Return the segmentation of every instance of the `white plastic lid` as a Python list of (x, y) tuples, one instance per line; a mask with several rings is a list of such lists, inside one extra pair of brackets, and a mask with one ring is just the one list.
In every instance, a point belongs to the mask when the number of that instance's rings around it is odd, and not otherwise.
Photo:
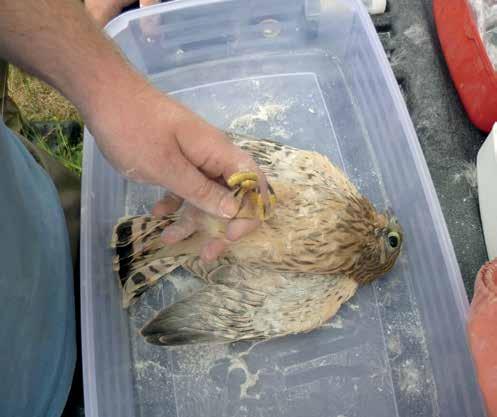
[(366, 0), (365, 2), (368, 9), (368, 13), (373, 15), (376, 14), (381, 14), (385, 12), (386, 8), (386, 0)]
[(497, 258), (497, 195), (495, 185), (497, 177), (497, 123), (495, 123), (492, 130), (478, 153), (477, 160), (477, 170), (478, 184), (479, 202), (482, 225), (489, 259)]

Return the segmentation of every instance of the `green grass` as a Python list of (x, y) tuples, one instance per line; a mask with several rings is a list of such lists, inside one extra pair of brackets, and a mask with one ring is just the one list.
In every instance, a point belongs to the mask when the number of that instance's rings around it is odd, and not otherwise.
[(60, 127), (58, 126), (55, 133), (57, 137), (57, 142), (55, 146), (51, 147), (48, 142), (46, 137), (40, 137), (35, 142), (38, 146), (57, 159), (65, 166), (79, 175), (82, 173), (82, 161), (83, 143), (81, 141), (76, 144), (70, 144), (67, 137), (62, 132)]
[[(61, 162), (65, 166), (81, 176), (82, 148), (82, 137), (75, 145), (65, 135), (61, 127), (58, 123), (72, 120), (82, 124), (82, 120), (76, 108), (66, 99), (55, 90), (40, 80), (27, 74), (13, 66), (10, 66), (8, 79), (9, 95), (20, 109), (25, 125), (23, 129), (25, 135), (34, 143)], [(29, 127), (31, 122), (53, 122), (55, 127), (45, 136)]]
[(83, 142), (79, 141), (74, 144), (70, 142), (67, 136), (65, 136), (60, 125), (55, 125), (54, 129), (44, 136), (31, 129), (27, 135), (30, 140), (46, 152), (58, 160), (66, 167), (79, 175), (82, 173), (82, 162)]

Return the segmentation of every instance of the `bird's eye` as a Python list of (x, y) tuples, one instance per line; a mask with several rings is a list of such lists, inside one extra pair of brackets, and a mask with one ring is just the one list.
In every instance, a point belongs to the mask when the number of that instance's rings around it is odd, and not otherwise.
[(392, 231), (393, 232), (389, 232), (387, 236), (388, 238), (388, 242), (391, 248), (395, 249), (396, 248), (400, 245), (400, 236), (398, 232)]

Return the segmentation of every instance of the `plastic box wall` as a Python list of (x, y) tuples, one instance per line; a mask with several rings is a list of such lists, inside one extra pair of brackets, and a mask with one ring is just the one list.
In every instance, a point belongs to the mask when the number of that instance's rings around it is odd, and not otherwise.
[[(86, 412), (89, 417), (126, 416), (296, 416), (484, 416), (484, 412), (465, 336), (466, 297), (445, 223), (416, 137), (404, 103), (372, 24), (359, 1), (196, 1), (182, 0), (122, 15), (106, 28), (136, 67), (149, 76), (153, 83), (220, 127), (274, 139), (327, 154), (380, 209), (392, 208), (405, 228), (405, 248), (395, 268), (382, 279), (361, 289), (330, 323), (316, 332), (265, 342), (169, 349), (146, 345), (136, 331), (157, 310), (201, 285), (181, 271), (148, 292), (129, 312), (120, 309), (120, 290), (111, 270), (111, 254), (108, 244), (114, 222), (124, 214), (146, 213), (163, 190), (127, 182), (110, 167), (99, 152), (89, 132), (85, 133), (83, 180), (81, 272), (82, 298), (82, 325)], [(158, 31), (143, 33), (149, 22), (159, 22)]]

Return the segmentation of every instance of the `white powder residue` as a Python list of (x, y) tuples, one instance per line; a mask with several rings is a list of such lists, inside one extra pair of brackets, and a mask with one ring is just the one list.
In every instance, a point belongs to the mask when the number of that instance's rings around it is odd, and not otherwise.
[(350, 309), (354, 311), (358, 311), (360, 308), (360, 306), (356, 304), (350, 303), (350, 302), (347, 304)]
[(467, 196), (462, 199), (464, 203), (469, 200), (471, 201), (477, 197), (478, 188), (477, 167), (475, 162), (464, 162), (461, 171), (456, 173), (453, 177), (453, 181), (456, 183), (463, 181), (469, 185), (469, 192)]
[(134, 365), (136, 371), (137, 377), (141, 379), (145, 377), (145, 376), (150, 371), (154, 377), (161, 373), (167, 374), (168, 370), (159, 363), (149, 360), (144, 360), (142, 361), (136, 361)]
[(400, 338), (398, 334), (393, 335), (387, 339), (387, 346), (389, 351), (399, 356), (402, 351), (402, 348)]
[[(431, 371), (425, 336), (418, 314), (414, 311), (408, 312), (399, 312), (396, 318), (397, 320), (395, 324), (387, 324), (385, 327), (385, 340), (390, 363), (392, 367), (393, 374), (397, 376), (395, 379), (398, 387), (403, 394), (412, 400), (416, 400), (429, 401), (435, 408), (437, 405), (437, 394)], [(418, 353), (415, 355), (410, 354), (406, 357), (406, 349), (409, 353), (413, 346), (418, 346)]]
[(240, 399), (252, 398), (259, 399), (261, 394), (258, 394), (251, 396), (247, 394), (248, 390), (249, 389), (257, 384), (259, 377), (259, 370), (254, 374), (249, 371), (246, 361), (240, 356), (239, 357), (231, 358), (230, 361), (230, 365), (228, 369), (228, 373), (236, 369), (239, 369), (243, 371), (245, 377), (245, 381), (240, 385)]
[(429, 35), (427, 31), (419, 24), (415, 24), (411, 26), (405, 31), (404, 30), (404, 35), (409, 38), (412, 42), (418, 45), (428, 40), (429, 40)]
[(462, 174), (467, 182), (470, 186), (472, 188), (476, 189), (478, 184), (477, 175), (477, 168), (476, 163), (472, 162), (467, 162), (469, 163), (464, 164), (464, 168)]
[(335, 316), (328, 322), (321, 326), (322, 328), (326, 328), (343, 329), (344, 327), (343, 319), (339, 316)]
[(477, 167), (475, 162), (467, 162), (463, 163), (463, 167), (462, 171), (455, 174), (454, 177), (454, 182), (460, 182), (463, 178), (471, 188), (477, 188)]
[(256, 122), (265, 122), (273, 120), (284, 113), (288, 109), (289, 105), (275, 104), (269, 104), (263, 105), (257, 104), (254, 112), (247, 114), (241, 116), (233, 120), (230, 125), (230, 129), (237, 130), (246, 130), (253, 129)]
[(286, 123), (286, 112), (293, 103), (289, 101), (285, 103), (279, 103), (269, 102), (264, 104), (256, 103), (251, 111), (234, 119), (229, 126), (230, 130), (242, 133), (253, 133), (253, 130), (261, 123), (267, 123), (271, 136), (275, 138), (286, 139), (291, 136), (285, 127)]
[(270, 127), (271, 135), (272, 137), (277, 138), (288, 139), (289, 137), (287, 130), (280, 126), (272, 126)]
[(202, 344), (198, 345), (188, 345), (175, 347), (171, 348), (172, 352), (174, 350), (177, 369), (178, 374), (191, 375), (195, 375), (199, 376), (207, 374), (211, 369), (214, 364), (223, 359), (229, 357), (228, 345), (224, 344)]
[(399, 385), (401, 390), (409, 394), (420, 394), (421, 390), (424, 386), (422, 383), (420, 370), (410, 360), (406, 360), (402, 365), (400, 369), (400, 378)]

